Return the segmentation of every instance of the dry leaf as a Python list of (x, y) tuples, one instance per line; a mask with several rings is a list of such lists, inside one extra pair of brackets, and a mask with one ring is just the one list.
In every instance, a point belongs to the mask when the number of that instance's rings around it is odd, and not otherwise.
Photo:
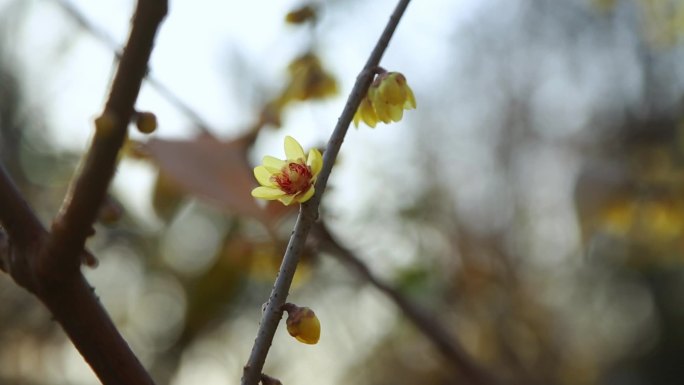
[(294, 209), (272, 204), (263, 207), (257, 203), (250, 193), (257, 183), (253, 176), (252, 168), (246, 160), (246, 153), (249, 142), (246, 138), (239, 138), (229, 141), (221, 141), (210, 135), (204, 135), (188, 140), (168, 140), (153, 138), (144, 145), (144, 149), (158, 166), (161, 172), (185, 191), (230, 214), (255, 218), (265, 224), (272, 225), (284, 215), (293, 211)]

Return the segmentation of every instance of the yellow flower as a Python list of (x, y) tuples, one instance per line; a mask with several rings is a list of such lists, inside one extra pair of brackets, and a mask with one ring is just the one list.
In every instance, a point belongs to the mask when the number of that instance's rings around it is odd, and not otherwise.
[(416, 108), (416, 104), (415, 97), (405, 78), (401, 73), (395, 72), (385, 72), (377, 76), (369, 88), (366, 97), (362, 100), (353, 120), (357, 128), (361, 121), (374, 128), (378, 121), (386, 123), (401, 121), (403, 115), (403, 110), (407, 110)]
[(284, 103), (296, 100), (301, 101), (316, 99), (323, 99), (337, 94), (337, 83), (334, 77), (326, 71), (318, 57), (312, 53), (307, 53), (295, 59), (289, 64), (288, 69), (291, 80), (281, 96)]
[(311, 344), (315, 344), (319, 341), (321, 328), (320, 323), (314, 312), (309, 307), (299, 307), (291, 303), (287, 303), (282, 308), (288, 312), (288, 317), (286, 322), (288, 333), (302, 343)]
[(372, 104), (368, 97), (364, 97), (361, 102), (360, 106), (354, 116), (353, 120), (356, 127), (358, 127), (360, 121), (362, 121), (372, 128), (374, 128), (379, 120), (376, 114)]
[(314, 193), (314, 183), (322, 167), (322, 155), (317, 149), (311, 149), (307, 157), (299, 143), (293, 137), (285, 136), (284, 147), (287, 160), (281, 160), (271, 156), (265, 156), (261, 165), (254, 168), (254, 175), (261, 186), (254, 188), (251, 193), (253, 197), (269, 200), (278, 200), (284, 204), (289, 205), (294, 202), (304, 202), (310, 199)]

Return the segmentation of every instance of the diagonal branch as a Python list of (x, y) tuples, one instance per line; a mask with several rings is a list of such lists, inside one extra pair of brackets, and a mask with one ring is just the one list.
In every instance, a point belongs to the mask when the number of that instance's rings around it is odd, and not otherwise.
[(67, 273), (77, 271), (80, 265), (79, 255), (84, 246), (86, 238), (92, 233), (92, 226), (102, 203), (115, 170), (118, 153), (124, 142), (127, 132), (127, 128), (134, 112), (134, 107), (148, 64), (157, 30), (166, 14), (168, 5), (166, 0), (139, 0), (128, 42), (121, 57), (103, 113), (96, 121), (96, 131), (89, 151), (83, 163), (81, 172), (64, 200), (60, 213), (53, 224), (47, 253), (43, 254), (42, 267), (51, 271), (61, 270)]
[(114, 172), (118, 153), (125, 139), (127, 129), (147, 66), (157, 31), (166, 14), (168, 5), (166, 0), (138, 0), (128, 42), (120, 61), (104, 111), (97, 121), (94, 138), (81, 170), (65, 200), (61, 210), (52, 227), (52, 233), (48, 234), (22, 197), (4, 168), (0, 164), (0, 221), (9, 236), (7, 240), (0, 235), (0, 268), (9, 273), (17, 283), (33, 293), (45, 304), (104, 385), (154, 385), (152, 380), (120, 334), (99, 301), (92, 288), (81, 274), (80, 265), (86, 239), (91, 233), (93, 224)]
[(312, 235), (321, 249), (326, 251), (353, 270), (360, 276), (393, 301), (404, 314), (434, 345), (445, 358), (452, 363), (462, 376), (469, 380), (471, 384), (486, 385), (500, 384), (500, 381), (486, 371), (472, 358), (436, 318), (408, 299), (393, 287), (382, 281), (350, 250), (342, 245), (332, 236), (324, 223), (318, 221), (312, 229)]
[(279, 272), (262, 317), (255, 341), (247, 363), (244, 368), (241, 385), (256, 385), (260, 380), (267, 355), (280, 320), (282, 316), (281, 307), (286, 301), (295, 271), (304, 246), (307, 235), (318, 215), (318, 208), (334, 163), (353, 117), (369, 87), (376, 69), (403, 14), (411, 0), (400, 0), (390, 18), (383, 32), (359, 76), (348, 98), (347, 102), (331, 136), (324, 154), (322, 168), (315, 185), (315, 194), (310, 200), (301, 205), (299, 214), (282, 262)]

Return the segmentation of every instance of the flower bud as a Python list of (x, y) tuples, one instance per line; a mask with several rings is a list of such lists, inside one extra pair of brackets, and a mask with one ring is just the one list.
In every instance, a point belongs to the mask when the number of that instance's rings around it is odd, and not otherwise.
[(142, 133), (147, 134), (151, 133), (155, 131), (157, 127), (157, 119), (154, 113), (148, 112), (138, 112), (135, 116), (135, 123), (138, 130)]
[(287, 13), (285, 18), (286, 22), (292, 24), (302, 24), (308, 21), (314, 21), (316, 18), (316, 8), (312, 5), (306, 5)]
[(288, 303), (283, 306), (283, 310), (288, 311), (288, 317), (286, 321), (287, 329), (290, 335), (294, 337), (300, 342), (308, 344), (315, 344), (319, 341), (320, 335), (320, 323), (314, 312), (309, 307), (299, 307), (293, 304)]
[(374, 80), (370, 86), (366, 95), (362, 100), (354, 116), (353, 120), (356, 128), (360, 122), (365, 122), (368, 126), (373, 127), (380, 121), (386, 124), (400, 121), (403, 117), (403, 111), (406, 110), (416, 109), (416, 104), (415, 97), (403, 74), (396, 72), (387, 72), (383, 70)]

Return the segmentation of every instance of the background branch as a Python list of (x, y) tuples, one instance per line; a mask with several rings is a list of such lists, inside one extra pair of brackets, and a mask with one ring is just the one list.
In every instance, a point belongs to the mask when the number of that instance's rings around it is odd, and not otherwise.
[(371, 272), (367, 265), (351, 251), (342, 245), (332, 236), (324, 222), (317, 222), (312, 229), (312, 236), (320, 248), (339, 260), (393, 301), (404, 314), (433, 344), (443, 356), (447, 360), (452, 363), (461, 375), (473, 384), (486, 385), (502, 384), (501, 382), (479, 365), (463, 348), (457, 341), (442, 325), (435, 316), (430, 314), (411, 301), (394, 288), (381, 280)]
[(243, 372), (242, 385), (255, 385), (259, 382), (267, 355), (280, 320), (282, 316), (281, 307), (286, 301), (295, 271), (309, 231), (312, 225), (318, 216), (318, 208), (334, 163), (353, 117), (372, 80), (375, 68), (379, 65), (381, 59), (398, 24), (408, 5), (411, 0), (400, 0), (360, 74), (357, 79), (329, 141), (323, 156), (323, 165), (315, 185), (315, 194), (310, 200), (300, 206), (299, 214), (291, 237), (288, 244), (281, 266), (261, 320), (254, 345), (247, 363)]
[(75, 180), (52, 227), (52, 233), (48, 235), (38, 219), (24, 200), (4, 168), (0, 164), (0, 220), (10, 239), (3, 239), (0, 255), (3, 261), (2, 268), (10, 274), (16, 282), (35, 294), (52, 313), (103, 384), (108, 385), (154, 385), (152, 380), (120, 334), (81, 273), (80, 266), (86, 238), (92, 233), (92, 226), (104, 198), (115, 169), (117, 156), (126, 136), (128, 126), (147, 66), (156, 33), (167, 11), (167, 2), (163, 0), (140, 0), (137, 4), (130, 34), (115, 75), (109, 97), (101, 117), (108, 124), (99, 124), (79, 175)]
[(52, 233), (43, 265), (50, 270), (62, 268), (66, 271), (78, 270), (80, 263), (79, 255), (84, 246), (86, 238), (92, 233), (92, 226), (105, 196), (116, 166), (117, 155), (125, 140), (128, 125), (134, 112), (134, 107), (147, 67), (157, 30), (167, 11), (167, 2), (163, 0), (140, 0), (138, 4), (128, 42), (121, 57), (104, 111), (99, 119), (103, 119), (106, 124), (98, 127), (80, 173), (65, 199), (59, 214), (52, 226)]
[(4, 165), (0, 164), (0, 221), (15, 245), (20, 246), (26, 246), (34, 242), (36, 238), (45, 233), (45, 230), (37, 217), (24, 199), (5, 169)]

